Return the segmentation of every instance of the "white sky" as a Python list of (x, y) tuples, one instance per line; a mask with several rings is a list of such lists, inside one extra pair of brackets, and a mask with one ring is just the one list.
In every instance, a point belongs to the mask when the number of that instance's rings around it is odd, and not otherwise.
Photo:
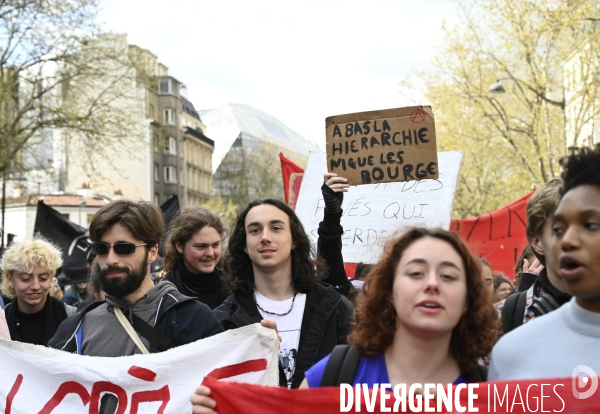
[(274, 116), (303, 136), (314, 141), (324, 150), (326, 117), (345, 113), (390, 108), (404, 105), (398, 83), (405, 75), (426, 69), (442, 39), (441, 25), (443, 20), (452, 21), (456, 12), (451, 0), (294, 0), (170, 0), (106, 0), (103, 19), (111, 30), (128, 33), (128, 42), (150, 50), (169, 68), (169, 74), (188, 85), (188, 97), (197, 110), (216, 108), (232, 103), (244, 103), (262, 110)]

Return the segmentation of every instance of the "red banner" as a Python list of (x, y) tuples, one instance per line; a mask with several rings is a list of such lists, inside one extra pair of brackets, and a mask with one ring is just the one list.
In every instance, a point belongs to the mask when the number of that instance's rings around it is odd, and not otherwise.
[[(293, 173), (303, 173), (304, 169), (299, 166), (292, 161), (285, 157), (280, 151), (279, 156), (281, 163), (282, 177), (283, 181), (284, 193), (286, 204), (290, 205), (290, 179)], [(294, 180), (299, 182), (295, 185), (298, 192), (295, 192), (296, 198), (299, 191), (300, 186), (301, 182), (301, 179), (299, 180)], [(294, 208), (295, 206), (295, 198), (294, 200)]]
[(453, 220), (450, 229), (457, 232), (460, 236), (469, 246), (473, 253), (488, 260), (494, 271), (501, 271), (511, 279), (514, 279), (514, 268), (516, 261), (524, 248), (528, 243), (526, 235), (526, 205), (533, 192), (505, 207), (478, 217), (460, 220)]
[[(248, 413), (277, 414), (281, 413), (292, 414), (310, 413), (329, 414), (344, 412), (369, 412), (374, 413), (391, 412), (426, 412), (451, 413), (456, 412), (507, 413), (554, 412), (574, 414), (600, 414), (600, 393), (597, 389), (597, 377), (594, 390), (588, 398), (577, 391), (573, 378), (527, 380), (504, 382), (491, 382), (475, 384), (460, 384), (451, 388), (445, 387), (443, 391), (450, 397), (450, 401), (437, 395), (437, 400), (424, 401), (423, 396), (408, 401), (411, 395), (409, 391), (405, 394), (398, 390), (397, 396), (388, 388), (382, 403), (380, 390), (360, 390), (357, 404), (357, 390), (348, 386), (352, 391), (352, 400), (349, 390), (331, 387), (305, 390), (290, 390), (280, 387), (269, 387), (231, 382), (221, 382), (207, 377), (203, 383), (211, 388), (212, 396), (217, 402), (216, 410), (220, 414)], [(409, 395), (403, 403), (400, 395)], [(434, 410), (425, 410), (430, 407)]]

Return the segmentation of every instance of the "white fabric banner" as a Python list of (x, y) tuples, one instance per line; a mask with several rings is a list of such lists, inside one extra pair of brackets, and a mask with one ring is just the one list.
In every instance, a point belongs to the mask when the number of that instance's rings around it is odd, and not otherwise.
[(278, 377), (278, 356), (279, 341), (274, 330), (254, 324), (156, 354), (138, 355), (114, 358), (82, 356), (29, 344), (0, 340), (0, 355), (2, 378), (0, 382), (0, 414), (55, 414), (98, 413), (100, 397), (107, 392), (119, 396), (118, 414), (150, 413), (155, 414), (181, 414), (192, 413), (190, 398), (205, 376), (234, 381), (276, 386)]
[[(344, 231), (342, 239), (344, 262), (376, 263), (386, 242), (392, 238), (403, 228), (410, 226), (440, 227), (449, 230), (453, 202), (459, 172), (463, 157), (462, 151), (438, 152), (439, 179), (435, 180), (427, 180), (353, 186), (344, 194), (343, 213), (341, 221)], [(318, 238), (318, 225), (323, 219), (324, 203), (321, 190), (324, 175), (327, 171), (327, 154), (318, 152), (310, 152), (295, 210), (312, 240), (316, 243)]]

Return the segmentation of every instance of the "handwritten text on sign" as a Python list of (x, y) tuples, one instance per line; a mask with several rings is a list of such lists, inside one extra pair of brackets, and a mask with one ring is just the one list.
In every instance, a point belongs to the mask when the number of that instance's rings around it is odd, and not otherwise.
[(328, 170), (348, 179), (352, 185), (406, 181), (438, 178), (438, 165), (434, 117), (430, 106), (419, 106), (332, 116), (326, 119), (326, 132), (327, 166)]
[(39, 346), (0, 340), (0, 359), (2, 363), (2, 380), (0, 384), (0, 413), (23, 414), (98, 413), (100, 398), (105, 393), (113, 393), (118, 399), (117, 413), (124, 414), (149, 413), (191, 413), (190, 397), (206, 375), (217, 379), (232, 380), (267, 385), (277, 385), (277, 355), (279, 344), (275, 331), (256, 324), (227, 332), (161, 353), (113, 358), (80, 356)]
[[(458, 175), (463, 156), (461, 151), (439, 152), (440, 175), (438, 179), (406, 182), (364, 185), (352, 187), (344, 194), (343, 213), (341, 221), (344, 231), (342, 238), (344, 261), (349, 262), (376, 263), (384, 244), (405, 226), (420, 226), (449, 228), (453, 201)], [(324, 203), (321, 191), (323, 176), (327, 171), (325, 153), (310, 152), (296, 208), (296, 212), (310, 237), (316, 243), (318, 236), (318, 225), (323, 219)]]

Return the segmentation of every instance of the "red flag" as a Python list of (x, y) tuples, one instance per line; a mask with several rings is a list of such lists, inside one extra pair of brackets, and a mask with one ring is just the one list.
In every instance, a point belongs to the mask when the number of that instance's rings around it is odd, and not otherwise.
[[(279, 157), (281, 161), (281, 166), (283, 182), (285, 199), (286, 203), (290, 205), (290, 199), (289, 195), (290, 187), (290, 180), (293, 173), (304, 173), (304, 169), (299, 166), (292, 161), (285, 157), (281, 151)], [(298, 189), (300, 184), (298, 183)], [(294, 201), (294, 207), (295, 205), (295, 199)], [(296, 195), (297, 198), (297, 192)]]
[(288, 192), (289, 192), (288, 198), (289, 200), (288, 204), (295, 210), (296, 205), (298, 196), (301, 188), (304, 173), (291, 173), (289, 180), (289, 188)]
[(510, 279), (514, 279), (514, 267), (517, 259), (527, 244), (526, 229), (527, 220), (526, 213), (526, 205), (533, 192), (500, 209), (484, 215), (472, 218), (452, 221), (450, 229), (458, 233), (476, 255), (488, 259), (494, 271), (503, 271)]
[[(541, 412), (586, 413), (600, 414), (599, 393), (594, 389), (589, 397), (574, 396), (573, 378), (545, 379), (489, 382), (473, 384), (469, 394), (465, 383), (452, 388), (452, 397), (459, 396), (457, 400), (451, 397), (452, 410), (448, 411), (442, 404), (439, 411), (435, 400), (428, 403), (433, 412), (477, 412), (518, 413)], [(353, 389), (353, 403), (351, 408), (347, 389), (342, 397), (340, 388), (334, 387), (316, 388), (304, 390), (289, 390), (283, 387), (269, 387), (243, 383), (219, 381), (212, 378), (205, 378), (203, 384), (211, 388), (211, 397), (217, 401), (216, 410), (221, 414), (248, 413), (277, 414), (281, 413), (292, 414), (312, 413), (327, 414), (340, 413), (343, 406), (345, 412), (370, 412), (374, 413), (389, 412), (396, 400), (392, 393), (383, 403), (387, 410), (382, 410), (380, 392), (371, 391), (367, 393), (371, 407), (367, 406), (364, 392), (360, 392), (360, 408), (356, 407), (356, 388)], [(404, 412), (426, 412), (422, 399), (420, 409), (414, 410), (406, 403)], [(403, 407), (399, 403), (397, 412), (402, 412)]]

